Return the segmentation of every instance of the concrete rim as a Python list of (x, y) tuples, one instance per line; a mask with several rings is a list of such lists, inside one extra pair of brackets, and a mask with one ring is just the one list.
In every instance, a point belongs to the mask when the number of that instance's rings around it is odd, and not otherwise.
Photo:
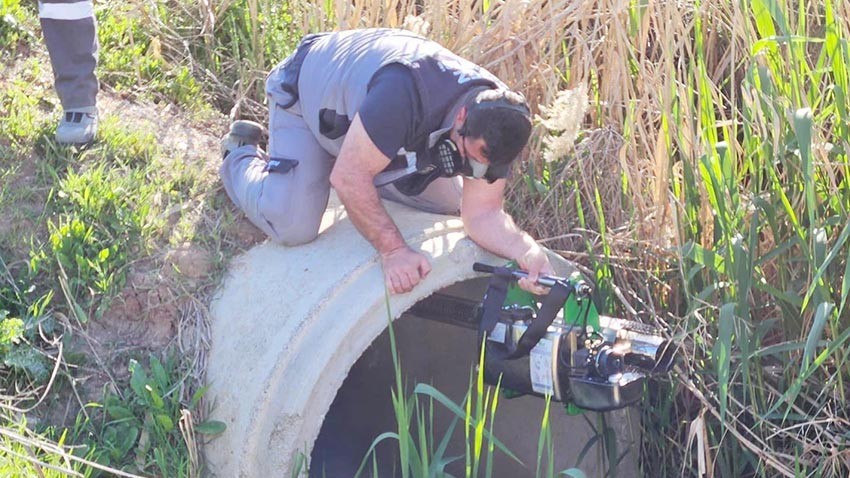
[[(228, 430), (205, 447), (209, 465), (217, 476), (253, 477), (288, 473), (299, 452), (309, 456), (328, 410), (351, 367), (375, 339), (387, 328), (390, 317), (394, 320), (423, 298), (451, 284), (481, 276), (471, 270), (473, 262), (504, 263), (503, 259), (486, 252), (466, 237), (459, 218), (424, 213), (391, 203), (385, 203), (409, 245), (429, 256), (433, 271), (411, 293), (386, 297), (382, 271), (376, 252), (354, 229), (340, 205), (330, 207), (324, 216), (323, 232), (315, 242), (295, 248), (266, 244), (256, 247), (236, 260), (217, 298), (211, 304), (213, 338), (208, 369), (209, 395), (216, 403), (211, 417), (226, 422)], [(563, 259), (555, 257), (557, 269), (565, 269)]]

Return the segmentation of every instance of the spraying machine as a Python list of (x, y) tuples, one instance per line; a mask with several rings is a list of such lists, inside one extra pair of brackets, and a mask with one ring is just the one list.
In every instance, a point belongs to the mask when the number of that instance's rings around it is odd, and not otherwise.
[(484, 348), (484, 380), (491, 385), (499, 384), (503, 390), (513, 395), (551, 396), (553, 400), (565, 403), (569, 413), (580, 413), (584, 410), (607, 411), (625, 407), (639, 401), (648, 378), (653, 374), (669, 372), (674, 362), (675, 350), (658, 329), (643, 323), (599, 315), (592, 298), (592, 288), (578, 273), (568, 278), (541, 276), (537, 282), (550, 290), (545, 296), (535, 296), (519, 288), (515, 281), (528, 275), (512, 267), (499, 267), (476, 263), (473, 267), (474, 271), (492, 274), (482, 302), (472, 303), (456, 297), (435, 295), (430, 300), (421, 302), (410, 311), (420, 316), (479, 330), (479, 341)]

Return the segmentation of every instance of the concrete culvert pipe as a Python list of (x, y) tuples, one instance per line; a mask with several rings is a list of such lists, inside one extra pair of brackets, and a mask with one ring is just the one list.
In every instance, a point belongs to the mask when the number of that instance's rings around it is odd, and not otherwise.
[[(477, 346), (474, 331), (421, 318), (407, 311), (436, 292), (478, 300), (486, 285), (470, 266), (477, 261), (498, 264), (505, 261), (488, 253), (466, 238), (460, 219), (424, 213), (391, 203), (384, 203), (409, 245), (429, 255), (433, 271), (411, 293), (386, 298), (381, 267), (374, 250), (357, 232), (340, 205), (331, 203), (323, 219), (322, 232), (316, 241), (293, 249), (266, 243), (235, 259), (223, 286), (211, 306), (212, 340), (207, 372), (213, 418), (226, 422), (227, 430), (204, 446), (209, 471), (217, 477), (257, 477), (288, 476), (297, 455), (312, 456), (314, 471), (329, 477), (352, 476), (373, 438), (384, 431), (395, 431), (389, 392), (394, 380), (386, 330), (390, 315), (397, 320), (395, 329), (406, 382), (411, 387), (418, 382), (430, 383), (459, 403), (465, 394)], [(500, 458), (495, 476), (533, 476), (543, 400), (532, 396), (500, 401), (496, 417), (496, 436), (526, 463), (527, 469)], [(585, 417), (569, 417), (554, 402), (550, 416), (556, 450), (556, 463), (562, 468), (573, 466), (582, 448), (595, 436)], [(631, 450), (619, 466), (620, 476), (635, 476), (637, 450), (631, 438), (633, 422), (626, 411), (609, 414), (608, 425), (616, 428), (618, 454)], [(592, 477), (602, 470), (600, 453), (590, 452), (580, 466)], [(439, 413), (435, 433), (441, 436), (452, 417)], [(556, 272), (566, 275), (571, 268), (563, 259), (553, 256)], [(463, 455), (463, 429), (458, 426), (456, 448), (450, 455)], [(393, 461), (391, 454), (378, 450), (380, 459)], [(589, 421), (598, 426), (594, 413)]]

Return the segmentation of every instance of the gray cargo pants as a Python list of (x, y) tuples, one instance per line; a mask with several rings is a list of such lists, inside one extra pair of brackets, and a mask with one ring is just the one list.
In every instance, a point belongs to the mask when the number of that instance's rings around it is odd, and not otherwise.
[(95, 106), (98, 82), (94, 72), (97, 61), (98, 44), (96, 36), (96, 27), (92, 0), (39, 0), (39, 15), (55, 78), (55, 87), (64, 110)]
[[(291, 96), (281, 90), (276, 82), (267, 81), (266, 89), (270, 112), (269, 127), (269, 153), (265, 153), (252, 146), (244, 146), (229, 152), (220, 169), (222, 181), (231, 200), (244, 212), (251, 222), (266, 233), (273, 241), (287, 245), (308, 243), (317, 237), (322, 216), (328, 202), (330, 187), (329, 177), (335, 158), (322, 148), (302, 116), (299, 101), (285, 109), (279, 106), (290, 102)], [(378, 188), (381, 197), (429, 212), (459, 215), (462, 192), (460, 177), (436, 179), (418, 196), (404, 196), (392, 184)], [(297, 160), (298, 165), (286, 171), (268, 171), (269, 157)]]

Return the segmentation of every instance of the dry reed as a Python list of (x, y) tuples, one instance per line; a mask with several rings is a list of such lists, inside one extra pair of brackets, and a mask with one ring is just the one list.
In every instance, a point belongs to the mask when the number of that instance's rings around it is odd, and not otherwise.
[[(232, 107), (232, 115), (262, 118), (262, 76), (295, 45), (270, 45), (262, 34), (284, 8), (299, 32), (370, 27), (406, 27), (435, 40), (484, 67), (527, 96), (536, 112), (549, 105), (567, 88), (587, 87), (591, 108), (577, 120), (584, 129), (576, 149), (548, 163), (544, 128), (540, 125), (510, 192), (509, 205), (521, 224), (564, 255), (579, 262), (615, 296), (649, 314), (683, 343), (687, 373), (702, 371), (713, 358), (712, 343), (718, 341), (717, 294), (698, 295), (688, 289), (690, 279), (709, 275), (684, 266), (679, 255), (691, 241), (708, 251), (733, 246), (731, 224), (743, 230), (759, 219), (752, 214), (762, 190), (739, 191), (757, 179), (754, 171), (733, 177), (741, 182), (718, 195), (711, 182), (699, 176), (706, 164), (722, 162), (716, 150), (722, 142), (735, 172), (758, 168), (762, 158), (747, 148), (747, 136), (761, 139), (776, 152), (785, 147), (780, 129), (791, 107), (827, 107), (789, 87), (776, 102), (766, 101), (758, 90), (741, 88), (751, 67), (768, 70), (778, 62), (799, 66), (798, 48), (816, 59), (822, 48), (817, 40), (798, 46), (762, 32), (780, 21), (764, 21), (764, 5), (787, 8), (789, 25), (808, 20), (806, 35), (823, 36), (827, 30), (823, 2), (703, 1), (668, 2), (621, 0), (576, 1), (558, 0), (499, 1), (345, 0), (275, 3), (258, 0), (230, 0), (216, 4), (206, 1), (186, 8), (193, 20), (188, 33), (169, 30), (168, 22), (158, 21), (169, 52), (182, 62), (186, 37), (202, 38), (207, 54), (190, 49), (189, 58), (220, 104)], [(831, 397), (804, 392), (801, 401), (822, 412), (796, 426), (777, 425), (759, 414), (765, 411), (732, 395), (722, 400), (716, 394), (720, 385), (709, 376), (704, 382), (682, 381), (679, 391), (690, 390), (692, 398), (678, 394), (666, 402), (674, 417), (710, 417), (721, 425), (702, 459), (719, 467), (740, 458), (729, 444), (734, 437), (763, 475), (787, 474), (796, 458), (809, 466), (825, 459), (830, 470), (850, 470), (846, 454), (832, 428), (849, 429)], [(814, 270), (782, 263), (785, 251), (803, 251), (799, 245), (783, 249), (787, 237), (776, 237), (774, 229), (761, 228), (754, 243), (753, 280), (804, 295)], [(753, 306), (735, 337), (762, 326), (761, 317), (778, 317), (788, 307), (760, 289), (746, 291), (739, 304)], [(645, 444), (644, 454), (663, 454), (677, 471), (698, 460), (684, 443), (683, 427), (671, 423), (667, 443)], [(812, 147), (815, 175), (833, 197), (842, 193), (841, 184), (848, 167), (834, 160), (826, 146)], [(798, 330), (764, 335), (769, 345), (796, 340), (804, 341), (816, 318), (814, 307), (800, 311)], [(816, 122), (812, 133), (814, 145), (825, 145), (846, 119)], [(780, 382), (758, 372), (764, 386), (759, 404), (786, 398)], [(226, 15), (239, 4), (253, 28), (224, 33)], [(830, 1), (845, 42), (850, 5)], [(711, 200), (720, 197), (739, 208), (729, 225)], [(244, 45), (247, 55), (213, 58), (213, 53), (232, 44)], [(800, 172), (788, 167), (776, 170), (776, 184), (790, 184)], [(802, 192), (788, 197), (789, 209), (802, 210), (811, 201)], [(821, 84), (799, 85), (778, 78), (776, 83), (819, 89)], [(754, 51), (758, 39), (779, 43)], [(838, 148), (849, 149), (845, 138), (833, 141)], [(729, 289), (728, 283), (718, 279), (711, 287)], [(808, 73), (816, 68), (804, 65), (799, 70)], [(768, 259), (758, 255), (779, 250)], [(238, 42), (223, 43), (242, 34)]]

